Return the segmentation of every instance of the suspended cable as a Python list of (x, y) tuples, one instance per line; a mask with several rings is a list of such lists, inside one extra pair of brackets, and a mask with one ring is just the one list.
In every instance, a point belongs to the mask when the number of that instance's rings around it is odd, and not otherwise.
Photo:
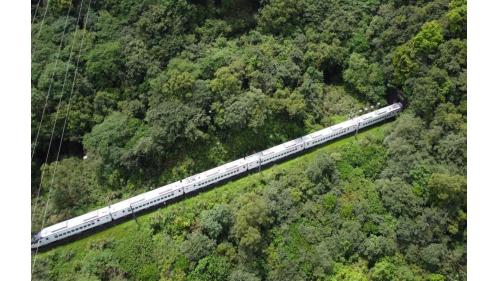
[(35, 8), (34, 14), (32, 18), (31, 24), (32, 26), (34, 22), (36, 17), (37, 13), (41, 0), (38, 0), (37, 4)]
[[(73, 50), (76, 40), (77, 36), (75, 35), (73, 38), (71, 43), (69, 57), (66, 63), (66, 68), (62, 87), (56, 111), (56, 116), (51, 130), (51, 134), (44, 164), (47, 165), (50, 154), (53, 138), (60, 110), (59, 111), (64, 91), (69, 71), (69, 68), (71, 64), (71, 60), (73, 55)], [(32, 221), (37, 208), (38, 200), (40, 194), (42, 182), (44, 177), (45, 172), (43, 169), (41, 175), (34, 207), (32, 213)], [(80, 20), (83, 0), (79, 9), (78, 20)], [(78, 29), (78, 25), (75, 25), (75, 29), (74, 33), (76, 33)]]
[[(71, 104), (78, 68), (81, 57), (81, 52), (83, 48), (83, 44), (85, 39), (85, 33), (90, 11), (91, 4), (93, 0), (90, 0), (88, 6), (85, 20), (84, 22), (82, 38), (79, 51), (76, 65), (74, 73), (73, 81), (71, 89), (65, 118), (58, 150), (55, 163), (54, 169), (49, 187), (48, 196), (45, 205), (42, 220), (41, 230), (44, 228), (46, 218), (48, 203), (50, 199), (52, 186), (57, 169), (58, 161), (64, 135), (65, 128), (67, 121)], [(38, 244), (34, 255), (32, 267), (31, 271), (32, 275), (36, 262), (39, 247)]]
[[(56, 54), (55, 63), (49, 82), (49, 87), (45, 99), (41, 117), (38, 126), (37, 131), (34, 142), (32, 145), (31, 158), (32, 161), (36, 150), (36, 148), (41, 128), (48, 103), (49, 97), (51, 92), (55, 74), (57, 67), (64, 40), (66, 34), (66, 30), (70, 12), (71, 8), (71, 4), (68, 9), (65, 21), (64, 26), (63, 32), (61, 37), (57, 53)], [(80, 18), (80, 13), (79, 16)]]
[[(42, 17), (41, 24), (40, 22), (40, 27), (37, 34), (36, 33), (35, 40), (37, 40), (38, 39), (43, 29), (44, 24), (47, 12), (49, 8), (50, 4), (50, 0), (48, 0), (47, 3), (46, 8)], [(36, 51), (36, 45), (33, 51), (32, 49), (32, 53), (31, 57), (33, 57), (33, 55)], [(70, 2), (70, 6), (71, 8), (71, 4)]]

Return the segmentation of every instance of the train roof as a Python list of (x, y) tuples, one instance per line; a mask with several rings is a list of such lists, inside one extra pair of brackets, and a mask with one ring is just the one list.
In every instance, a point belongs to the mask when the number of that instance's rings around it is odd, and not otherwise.
[(183, 181), (187, 181), (189, 183), (195, 181), (202, 180), (208, 177), (218, 174), (234, 170), (246, 164), (245, 158), (241, 158), (225, 164), (224, 164), (203, 172), (192, 176), (183, 180)]
[(387, 106), (365, 114), (357, 117), (350, 120), (351, 122), (356, 123), (360, 121), (364, 121), (378, 116), (385, 113), (390, 112), (401, 109), (403, 104), (399, 103), (394, 103), (394, 104)]
[(329, 127), (328, 127), (312, 133), (307, 135), (302, 138), (305, 138), (307, 140), (311, 139), (313, 140), (321, 137), (327, 135), (325, 134), (329, 134), (331, 130), (330, 129)]
[(334, 131), (348, 127), (352, 125), (354, 121), (350, 120), (348, 120), (331, 126), (312, 133), (307, 135), (303, 137), (306, 141), (309, 140), (313, 140), (329, 135)]
[(43, 229), (40, 233), (42, 237), (49, 235), (53, 233), (57, 233), (86, 223), (95, 219), (103, 217), (109, 214), (108, 207), (104, 207), (90, 212), (82, 215), (56, 224)]
[(251, 155), (245, 157), (244, 159), (248, 161), (252, 161), (259, 160), (261, 153), (262, 152), (259, 152), (255, 153)]
[(173, 183), (160, 187), (144, 193), (143, 194), (145, 198), (143, 199), (147, 200), (158, 197), (166, 193), (182, 188), (180, 181), (178, 181)]
[(131, 205), (147, 200), (158, 197), (166, 193), (182, 188), (181, 182), (177, 181), (155, 189), (150, 191), (145, 192), (128, 199), (121, 201), (111, 205), (111, 213), (129, 208)]
[(285, 150), (298, 145), (302, 143), (303, 142), (301, 138), (298, 138), (275, 146), (265, 150), (261, 152), (262, 154), (260, 155), (264, 156), (273, 155), (271, 154), (279, 153)]

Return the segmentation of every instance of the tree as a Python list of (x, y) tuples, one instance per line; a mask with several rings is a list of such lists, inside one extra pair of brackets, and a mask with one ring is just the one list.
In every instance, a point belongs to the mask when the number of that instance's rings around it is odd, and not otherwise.
[(225, 102), (225, 106), (221, 108), (217, 108), (216, 124), (223, 129), (228, 129), (238, 131), (248, 127), (256, 130), (264, 126), (266, 120), (270, 114), (267, 97), (259, 90), (255, 89), (250, 89), (252, 90), (245, 93), (234, 98), (230, 98)]
[(95, 276), (97, 280), (123, 280), (127, 274), (120, 267), (119, 263), (116, 257), (110, 249), (106, 249), (102, 251), (90, 251), (86, 253), (81, 271), (86, 275)]
[(434, 57), (438, 50), (439, 46), (443, 43), (444, 39), (443, 30), (440, 24), (436, 21), (431, 21), (424, 24), (421, 29), (412, 39), (396, 48), (392, 54), (392, 65), (394, 73), (395, 82), (400, 85), (404, 84), (407, 79), (417, 77), (422, 70), (425, 70), (425, 66), (430, 59)]
[(407, 217), (400, 217), (397, 222), (396, 231), (397, 237), (399, 244), (409, 246), (410, 244), (421, 245), (425, 245), (436, 241), (440, 241), (445, 236), (448, 224), (448, 215), (444, 210), (437, 208), (424, 208), (421, 212), (414, 220)]
[(321, 154), (316, 157), (308, 167), (306, 171), (307, 176), (312, 182), (317, 183), (325, 179), (330, 183), (334, 183), (334, 184), (338, 182), (338, 173), (335, 162), (332, 157), (326, 154)]
[(231, 32), (233, 28), (225, 21), (217, 19), (207, 19), (200, 27), (196, 28), (196, 34), (200, 37), (200, 41), (208, 43), (214, 41), (218, 38), (223, 38)]
[(370, 48), (368, 39), (365, 34), (361, 32), (357, 32), (355, 33), (354, 33), (351, 39), (351, 49), (356, 53), (363, 53), (368, 50)]
[(465, 37), (467, 30), (467, 0), (452, 0), (449, 5), (450, 11), (446, 14), (446, 18), (448, 22), (448, 27), (452, 34), (455, 34), (461, 37)]
[(382, 172), (382, 177), (388, 178), (395, 177), (399, 177), (404, 180), (409, 181), (411, 177), (411, 171), (426, 162), (423, 160), (428, 158), (427, 152), (424, 148), (423, 142), (421, 138), (421, 134), (425, 127), (424, 123), (421, 119), (410, 114), (401, 114), (398, 118), (390, 134), (385, 138), (383, 143), (387, 148), (388, 157), (387, 158), (387, 166)]
[[(44, 177), (42, 183), (42, 192), (48, 194), (50, 188), (50, 208), (48, 212), (49, 215), (55, 214), (55, 219), (61, 220), (76, 215), (76, 211), (80, 208), (98, 201), (102, 191), (98, 183), (95, 171), (96, 167), (96, 163), (82, 160), (74, 157), (69, 157), (42, 167), (44, 173)], [(39, 205), (37, 211), (43, 210), (43, 205), (39, 202), (35, 202)], [(37, 216), (35, 216), (36, 223), (38, 223)]]
[(354, 220), (343, 220), (338, 223), (341, 223), (341, 229), (337, 230), (334, 236), (333, 236), (331, 253), (334, 253), (337, 258), (346, 257), (353, 255), (360, 250), (361, 245), (366, 238), (366, 234), (361, 230), (361, 225), (358, 221)]
[(149, 68), (157, 66), (152, 62), (152, 59), (148, 51), (145, 43), (141, 40), (135, 38), (128, 41), (124, 44), (123, 51), (125, 75), (127, 84), (137, 84), (141, 83), (144, 79), (146, 75)]
[(254, 274), (240, 269), (235, 269), (237, 270), (232, 271), (228, 279), (230, 281), (259, 281), (261, 280), (258, 276)]
[(145, 119), (150, 128), (150, 135), (153, 140), (164, 148), (167, 148), (176, 144), (180, 140), (192, 142), (205, 138), (205, 133), (203, 129), (208, 123), (209, 119), (200, 109), (186, 105), (176, 100), (172, 100), (163, 102), (149, 109)]
[(322, 85), (323, 73), (317, 69), (313, 67), (308, 67), (302, 78), (302, 82), (297, 89), (298, 93), (303, 97), (306, 102), (306, 106), (311, 109), (307, 110), (313, 118), (319, 118), (321, 110), (320, 100), (324, 97), (324, 90)]
[(344, 265), (340, 265), (340, 267), (330, 281), (368, 281), (367, 277), (360, 269), (353, 266)]
[(348, 50), (342, 46), (340, 40), (335, 39), (330, 42), (321, 42), (317, 43), (309, 42), (306, 47), (306, 51), (304, 55), (304, 61), (306, 65), (311, 66), (323, 72), (325, 78), (325, 82), (331, 81), (336, 77), (332, 77), (335, 73), (340, 73), (341, 69), (345, 66), (345, 62), (348, 58)]
[(455, 209), (464, 208), (466, 204), (467, 196), (467, 182), (465, 177), (458, 175), (452, 175), (440, 173), (435, 173), (431, 175), (428, 184), (432, 202), (437, 205), (448, 208)]
[(258, 21), (259, 26), (263, 31), (276, 34), (285, 33), (291, 33), (299, 24), (299, 20), (303, 14), (304, 5), (304, 1), (282, 0), (275, 0), (277, 1), (272, 1), (268, 4), (263, 6), (263, 7), (259, 14)]
[(235, 223), (232, 229), (234, 235), (238, 241), (240, 247), (247, 251), (254, 252), (260, 248), (262, 241), (262, 236), (261, 231), (265, 229), (271, 223), (272, 219), (269, 212), (268, 207), (261, 197), (254, 194), (249, 194), (242, 199), (241, 206), (235, 214)]
[(47, 64), (43, 70), (38, 80), (37, 89), (44, 91), (46, 94), (50, 88), (51, 96), (50, 94), (52, 100), (56, 101), (61, 94), (66, 94), (61, 92), (62, 88), (66, 77), (65, 91), (69, 92), (70, 88), (70, 81), (72, 81), (72, 75), (69, 74), (74, 72), (75, 66), (71, 63), (68, 65), (66, 61), (58, 60)]
[(227, 205), (217, 205), (209, 210), (203, 211), (200, 216), (200, 224), (203, 232), (213, 239), (218, 239), (221, 234), (227, 233), (233, 221), (232, 213)]
[(414, 194), (411, 186), (405, 182), (400, 178), (393, 178), (391, 179), (384, 179), (377, 181), (377, 189), (380, 193), (381, 199), (384, 205), (393, 215), (398, 216), (405, 215), (411, 217), (420, 212), (422, 203), (423, 203), (421, 199)]
[(436, 243), (432, 243), (422, 248), (420, 255), (422, 261), (428, 270), (435, 271), (442, 267), (444, 262), (446, 258), (449, 254), (448, 250), (445, 244)]
[(134, 24), (145, 41), (150, 51), (150, 54), (158, 60), (161, 65), (166, 65), (168, 61), (190, 43), (192, 37), (187, 35), (192, 32), (195, 26), (203, 20), (203, 12), (197, 9), (197, 6), (185, 0), (167, 0), (139, 6), (142, 12), (138, 15), (138, 19)]
[(227, 280), (229, 273), (230, 269), (230, 265), (226, 259), (226, 258), (218, 256), (209, 256), (200, 260), (197, 265), (193, 272), (189, 274), (187, 280), (190, 281), (223, 281)]
[(370, 261), (373, 262), (384, 256), (390, 256), (394, 254), (397, 249), (397, 245), (395, 240), (390, 237), (372, 235), (366, 239), (361, 247), (363, 255)]
[(371, 270), (371, 279), (375, 281), (399, 281), (397, 280), (413, 281), (420, 280), (419, 276), (413, 273), (411, 269), (402, 261), (391, 258), (384, 258), (376, 263)]
[(218, 98), (224, 100), (231, 96), (235, 96), (241, 93), (242, 87), (242, 76), (244, 71), (242, 62), (237, 60), (237, 61), (232, 62), (229, 66), (225, 66), (218, 69), (217, 70), (214, 75), (214, 79), (211, 80), (210, 84), (210, 88), (213, 92), (217, 94)]
[(348, 67), (344, 72), (343, 76), (346, 82), (347, 82), (355, 89), (367, 99), (372, 102), (377, 102), (382, 100), (385, 95), (386, 88), (385, 87), (384, 75), (381, 67), (376, 63), (369, 63), (361, 54), (354, 53), (349, 57)]
[(464, 118), (451, 103), (440, 104), (436, 110), (435, 117), (430, 125), (430, 129), (426, 137), (428, 149), (432, 151), (438, 161), (440, 161), (451, 167), (456, 168), (464, 174), (465, 174), (466, 162), (467, 158), (466, 151), (466, 123)]
[(117, 86), (123, 76), (123, 66), (122, 47), (119, 42), (108, 42), (99, 45), (94, 48), (85, 56), (86, 60), (85, 67), (85, 73), (98, 89), (102, 89)]
[(105, 117), (110, 114), (117, 109), (117, 95), (114, 93), (102, 91), (98, 91), (95, 95), (93, 101), (95, 118), (97, 123), (102, 123)]
[(139, 129), (141, 125), (141, 123), (138, 119), (132, 118), (123, 113), (117, 112), (113, 112), (100, 124), (94, 127), (91, 133), (85, 135), (83, 143), (86, 150), (101, 157), (104, 161), (104, 165), (114, 168), (118, 168), (127, 166), (122, 161), (122, 157), (126, 154), (129, 147), (133, 141), (133, 137)]
[(181, 243), (180, 249), (183, 254), (191, 261), (195, 262), (211, 254), (215, 248), (216, 242), (208, 237), (200, 233), (193, 233), (188, 235), (187, 240)]
[(439, 55), (435, 63), (442, 69), (446, 69), (450, 75), (459, 75), (463, 71), (466, 66), (467, 62), (467, 45), (465, 40), (453, 39), (443, 42), (439, 47)]
[(71, 6), (72, 2), (71, 0), (54, 0), (54, 2), (49, 7), (47, 4), (47, 8), (51, 7), (50, 8), (51, 10), (58, 13), (61, 13), (65, 11)]
[(404, 88), (408, 95), (411, 104), (417, 114), (425, 119), (425, 120), (430, 121), (433, 116), (433, 113), (439, 104), (444, 102), (448, 99), (453, 99), (452, 94), (454, 93), (456, 86), (450, 78), (445, 70), (440, 69), (436, 67), (433, 67), (427, 72), (425, 77), (413, 78), (407, 80)]
[(139, 28), (147, 37), (150, 44), (158, 43), (159, 40), (166, 35), (174, 35), (181, 34), (189, 30), (193, 26), (197, 19), (194, 16), (195, 10), (192, 4), (185, 0), (168, 0), (158, 4), (148, 5), (136, 24)]
[(394, 49), (392, 55), (392, 60), (391, 58), (394, 80), (395, 85), (400, 85), (404, 84), (407, 79), (411, 77), (414, 77), (420, 66), (418, 61), (416, 57), (416, 52), (409, 42), (400, 46)]
[(444, 39), (443, 36), (443, 30), (439, 22), (435, 21), (431, 21), (424, 24), (421, 29), (419, 33), (412, 39), (414, 46), (418, 53), (425, 55), (431, 54), (435, 52)]
[(372, 269), (372, 274), (371, 276), (374, 281), (389, 281), (394, 280), (398, 280), (394, 278), (396, 274), (396, 265), (395, 265), (388, 260), (384, 259), (384, 260), (377, 262)]

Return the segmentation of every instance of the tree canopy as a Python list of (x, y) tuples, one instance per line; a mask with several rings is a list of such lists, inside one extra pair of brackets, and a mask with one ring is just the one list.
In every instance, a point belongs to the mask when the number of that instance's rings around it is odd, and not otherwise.
[[(115, 237), (75, 246), (82, 252), (59, 247), (40, 258), (32, 279), (38, 280), (466, 280), (467, 204), (467, 0), (404, 1), (398, 0), (124, 0), (82, 1), (52, 0), (44, 20), (38, 15), (49, 3), (42, 0), (32, 26), (32, 35), (31, 116), (32, 143), (37, 139), (32, 165), (33, 231), (124, 199), (345, 120), (358, 114), (360, 109), (402, 101), (406, 108), (393, 122), (366, 132), (368, 136), (335, 143), (335, 150), (317, 151), (265, 173), (247, 176), (232, 190), (225, 189), (201, 203), (194, 198), (175, 203), (168, 211), (160, 211), (133, 230), (117, 231)], [(54, 144), (62, 142), (58, 160)], [(38, 4), (32, 3), (33, 15)]]

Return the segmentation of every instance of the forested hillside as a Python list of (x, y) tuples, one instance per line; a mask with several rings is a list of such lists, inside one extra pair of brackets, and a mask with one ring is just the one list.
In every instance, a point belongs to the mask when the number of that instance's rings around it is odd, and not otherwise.
[(206, 201), (192, 198), (161, 211), (118, 235), (92, 241), (77, 250), (63, 247), (39, 256), (34, 280), (434, 280), (466, 280), (466, 134), (467, 130), (466, 69), (467, 47), (466, 0), (405, 1), (401, 0), (84, 0), (50, 0), (32, 4), (32, 14), (36, 14), (32, 27), (32, 231), (142, 192), (348, 118), (365, 106), (402, 100), (407, 108), (397, 121), (358, 139), (348, 138), (345, 143), (281, 169), (271, 169), (257, 180), (231, 182), (233, 189), (212, 190), (203, 195)]

